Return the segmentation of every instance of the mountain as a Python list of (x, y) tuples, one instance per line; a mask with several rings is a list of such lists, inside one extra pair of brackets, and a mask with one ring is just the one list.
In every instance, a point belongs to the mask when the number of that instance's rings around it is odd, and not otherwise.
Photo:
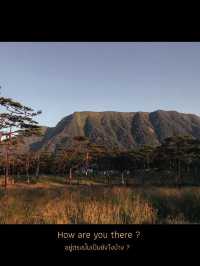
[(49, 128), (47, 127), (42, 126), (41, 129), (41, 136), (32, 135), (32, 136), (27, 137), (23, 137), (23, 142), (20, 137), (19, 140), (17, 147), (16, 147), (18, 152), (20, 152), (24, 153), (29, 151), (30, 150), (37, 150), (41, 148), (40, 144), (43, 140), (45, 135), (46, 135)]
[(110, 111), (106, 112), (92, 112), (88, 111), (80, 112), (75, 112), (72, 114), (63, 118), (55, 127), (49, 128), (45, 128), (43, 137), (35, 141), (29, 141), (29, 145), (31, 149), (46, 149), (49, 151), (54, 151), (61, 146), (66, 148), (71, 146), (75, 136), (86, 136), (92, 143), (104, 145), (110, 148), (116, 147), (120, 149), (131, 149), (140, 145), (146, 144), (159, 145), (165, 138), (176, 135), (188, 135), (200, 139), (200, 117), (196, 115), (181, 113), (174, 111), (168, 111), (158, 110), (153, 112), (114, 112)]

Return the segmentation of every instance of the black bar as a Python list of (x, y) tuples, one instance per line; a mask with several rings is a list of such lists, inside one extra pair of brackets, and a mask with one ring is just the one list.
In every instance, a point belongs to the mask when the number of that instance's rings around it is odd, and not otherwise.
[[(25, 256), (34, 259), (40, 258), (43, 259), (66, 259), (72, 256), (113, 256), (125, 256), (137, 258), (145, 258), (143, 257), (154, 258), (158, 253), (161, 255), (171, 257), (175, 255), (181, 255), (182, 258), (190, 256), (198, 256), (198, 246), (197, 244), (200, 237), (200, 225), (0, 225), (0, 242), (1, 258), (11, 258), (10, 254), (12, 254), (12, 258), (22, 258)], [(102, 244), (107, 245), (107, 250), (98, 251), (94, 250), (87, 250), (77, 251), (79, 250), (70, 251), (69, 247), (76, 246), (81, 246), (85, 248), (92, 247), (96, 249), (97, 245), (102, 247)], [(132, 233), (132, 238), (118, 238), (111, 239), (110, 234), (115, 231), (118, 233)], [(107, 233), (107, 238), (94, 241), (93, 236), (94, 233), (101, 232)], [(90, 233), (90, 238), (81, 239), (76, 237), (78, 233), (82, 235), (82, 233)], [(74, 239), (67, 239), (62, 237), (67, 233), (74, 233), (76, 234)], [(126, 247), (122, 250), (117, 249), (120, 245)], [(117, 248), (112, 250), (113, 246)], [(67, 245), (67, 250), (64, 249)]]

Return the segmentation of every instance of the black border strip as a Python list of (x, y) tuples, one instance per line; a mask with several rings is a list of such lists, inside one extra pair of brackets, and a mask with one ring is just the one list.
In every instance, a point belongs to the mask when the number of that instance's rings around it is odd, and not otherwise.
[[(200, 238), (200, 225), (117, 225), (79, 225), (0, 225), (0, 242), (1, 258), (11, 258), (10, 254), (15, 257), (21, 258), (28, 257), (34, 259), (42, 258), (45, 259), (66, 259), (72, 256), (79, 256), (81, 255), (86, 257), (91, 256), (118, 256), (140, 258), (145, 257), (152, 258), (157, 257), (157, 254), (170, 257), (174, 255), (183, 257), (198, 257), (198, 251), (199, 247), (198, 242)], [(140, 231), (140, 237), (126, 240), (122, 239), (113, 240), (111, 239), (99, 240), (97, 244), (107, 244), (109, 243), (113, 245), (117, 244), (130, 245), (130, 248), (124, 252), (114, 251), (116, 252), (100, 251), (83, 251), (65, 252), (64, 248), (65, 244), (80, 245), (86, 242), (89, 244), (95, 243), (93, 240), (75, 240), (58, 239), (58, 232), (90, 232), (92, 236), (93, 232), (94, 232), (113, 232), (111, 231), (124, 232), (133, 232)]]

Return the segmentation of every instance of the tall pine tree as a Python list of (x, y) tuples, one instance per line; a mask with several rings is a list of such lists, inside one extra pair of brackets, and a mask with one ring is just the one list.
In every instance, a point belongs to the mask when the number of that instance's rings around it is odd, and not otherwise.
[(37, 115), (41, 114), (41, 111), (35, 111), (31, 108), (24, 105), (19, 102), (14, 100), (10, 98), (2, 97), (1, 95), (0, 100), (0, 143), (4, 146), (3, 152), (4, 157), (5, 155), (5, 188), (7, 188), (8, 180), (10, 172), (10, 162), (11, 150), (14, 143), (16, 143), (16, 139), (20, 139), (20, 137), (35, 135), (40, 135), (41, 133), (40, 128), (37, 121), (33, 120)]

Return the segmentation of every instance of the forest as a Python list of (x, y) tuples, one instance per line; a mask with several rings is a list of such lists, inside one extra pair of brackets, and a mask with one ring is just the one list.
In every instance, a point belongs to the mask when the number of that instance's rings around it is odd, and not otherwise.
[(112, 149), (105, 146), (93, 143), (87, 138), (83, 136), (77, 136), (73, 138), (73, 142), (71, 146), (67, 148), (61, 145), (57, 147), (54, 152), (49, 152), (48, 147), (41, 149), (31, 149), (24, 151), (20, 148), (25, 139), (33, 135), (39, 136), (42, 135), (41, 128), (35, 118), (42, 113), (9, 98), (0, 97), (0, 107), (5, 110), (0, 113), (0, 175), (5, 178), (1, 180), (6, 189), (8, 183), (13, 184), (21, 181), (29, 183), (36, 183), (41, 176), (50, 176), (59, 177), (62, 182), (68, 184), (78, 184), (85, 179), (99, 183), (108, 184), (119, 184), (123, 185), (140, 184), (178, 185), (179, 186), (188, 184), (193, 185), (199, 184), (200, 159), (200, 140), (190, 136), (181, 136), (179, 135), (166, 138), (160, 145), (141, 145), (129, 150), (121, 150), (116, 147)]

